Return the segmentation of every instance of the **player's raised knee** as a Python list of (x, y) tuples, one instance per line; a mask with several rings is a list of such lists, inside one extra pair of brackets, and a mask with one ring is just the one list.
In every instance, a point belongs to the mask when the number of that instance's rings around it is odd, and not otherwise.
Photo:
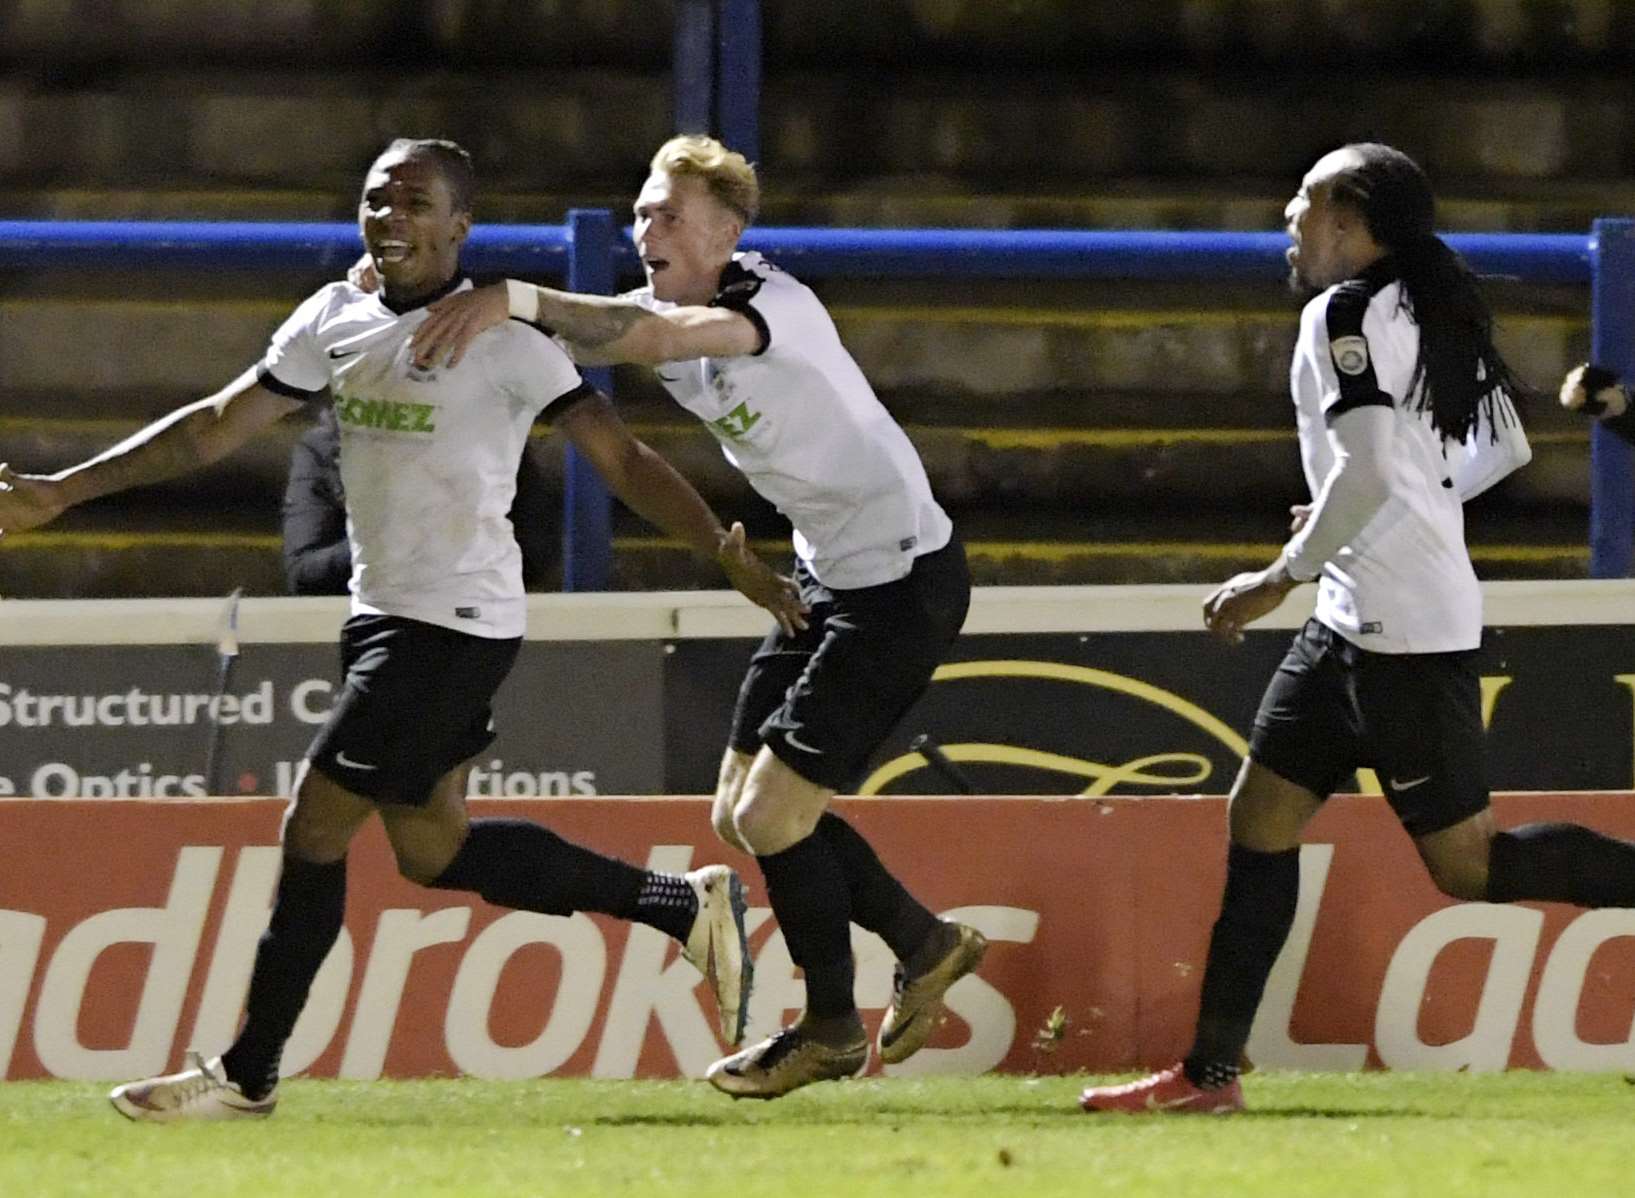
[(720, 841), (740, 851), (750, 851), (738, 832), (732, 805), (718, 802), (712, 810), (711, 821), (713, 830)]
[(750, 852), (758, 856), (768, 856), (793, 846), (810, 834), (812, 827), (800, 818), (798, 813), (779, 803), (753, 799), (739, 804), (734, 813), (734, 827), (740, 843)]

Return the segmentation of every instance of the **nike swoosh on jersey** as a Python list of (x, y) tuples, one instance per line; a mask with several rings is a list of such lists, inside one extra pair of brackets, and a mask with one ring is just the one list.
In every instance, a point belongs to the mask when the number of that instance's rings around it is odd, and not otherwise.
[(1390, 784), (1393, 790), (1400, 791), (1412, 789), (1430, 780), (1432, 776), (1428, 774), (1423, 776), (1407, 780), (1399, 780), (1394, 777), (1390, 778)]
[(671, 383), (680, 382), (680, 376), (673, 377), (665, 375), (659, 372), (655, 371), (656, 377), (663, 382)]
[(356, 355), (364, 351), (360, 349), (348, 349), (336, 347), (328, 349), (328, 357), (331, 359), (340, 359)]
[(360, 770), (371, 771), (378, 769), (377, 765), (358, 762), (348, 758), (344, 751), (337, 751), (335, 758), (337, 764), (347, 768)]

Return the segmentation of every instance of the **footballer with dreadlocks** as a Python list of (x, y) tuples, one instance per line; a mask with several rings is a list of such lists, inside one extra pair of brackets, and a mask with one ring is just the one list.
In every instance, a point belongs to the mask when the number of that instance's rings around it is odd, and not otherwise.
[(1271, 566), (1233, 577), (1204, 600), (1204, 624), (1227, 642), (1241, 641), (1243, 627), (1274, 610), (1298, 581), (1318, 581), (1316, 615), (1301, 629), (1265, 692), (1230, 800), (1226, 885), (1207, 954), (1194, 1045), (1183, 1061), (1137, 1082), (1086, 1089), (1080, 1103), (1086, 1111), (1221, 1113), (1243, 1108), (1238, 1069), (1267, 978), (1293, 923), (1299, 888), (1299, 834), (1326, 797), (1359, 767), (1372, 767), (1438, 888), (1457, 899), (1562, 901), (1588, 907), (1635, 906), (1635, 845), (1567, 823), (1539, 823), (1498, 831), (1489, 804), (1476, 656), (1482, 633), (1481, 594), (1464, 539), (1463, 504), (1530, 460), (1512, 398), (1524, 392), (1492, 344), (1492, 316), (1465, 264), (1434, 232), (1434, 199), (1427, 178), (1409, 156), (1382, 144), (1352, 144), (1319, 159), (1286, 209), (1293, 284), (1315, 295), (1304, 309), (1290, 376), (1309, 502), (1294, 509), (1293, 535)]

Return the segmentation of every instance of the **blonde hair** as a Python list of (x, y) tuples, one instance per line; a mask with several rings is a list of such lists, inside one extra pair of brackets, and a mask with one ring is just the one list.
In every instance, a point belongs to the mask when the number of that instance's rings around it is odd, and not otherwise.
[(701, 178), (716, 201), (741, 218), (746, 227), (753, 222), (758, 212), (760, 197), (759, 185), (754, 166), (740, 153), (729, 150), (715, 138), (699, 134), (676, 136), (664, 143), (655, 154), (650, 165), (650, 172)]

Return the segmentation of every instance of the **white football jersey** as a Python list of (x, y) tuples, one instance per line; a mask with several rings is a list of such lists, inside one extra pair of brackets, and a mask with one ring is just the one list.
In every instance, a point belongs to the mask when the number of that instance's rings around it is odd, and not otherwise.
[[(514, 320), (480, 335), (456, 367), (415, 368), (409, 338), (425, 317), (424, 306), (397, 314), (378, 296), (343, 282), (328, 285), (304, 301), (274, 334), (257, 373), (262, 384), (280, 393), (312, 401), (328, 390), (341, 433), (341, 468), (353, 565), (350, 583), (353, 614), (391, 614), (495, 639), (521, 636), (526, 623), (520, 551), (508, 515), (514, 498), (516, 471), (532, 424), (546, 406), (586, 389), (578, 370), (560, 347), (535, 327)], [(450, 292), (471, 287), (463, 278)]]
[[(1342, 413), (1368, 404), (1389, 407), (1395, 416), (1386, 461), (1388, 499), (1355, 537), (1321, 563), (1316, 619), (1363, 649), (1385, 653), (1424, 653), (1474, 649), (1480, 644), (1482, 624), (1481, 594), (1464, 539), (1463, 502), (1528, 459), (1526, 441), (1508, 395), (1493, 396), (1498, 438), (1485, 412), (1464, 444), (1445, 440), (1409, 391), (1419, 347), (1419, 326), (1400, 304), (1401, 286), (1384, 262), (1377, 269), (1325, 291), (1305, 306), (1291, 368), (1291, 384), (1304, 472), (1311, 496), (1318, 497), (1336, 461), (1326, 426)], [(1302, 537), (1291, 540), (1291, 566), (1297, 566)]]
[[(952, 523), (933, 496), (922, 462), (909, 439), (882, 404), (843, 344), (824, 306), (810, 289), (755, 253), (738, 253), (724, 272), (714, 305), (742, 312), (761, 332), (762, 348), (753, 355), (665, 363), (657, 368), (658, 377), (674, 400), (704, 422), (718, 440), (727, 459), (793, 524), (795, 552), (823, 585), (844, 590), (884, 584), (908, 575), (915, 557), (943, 548), (952, 536)], [(656, 312), (675, 307), (643, 288), (626, 297)]]

